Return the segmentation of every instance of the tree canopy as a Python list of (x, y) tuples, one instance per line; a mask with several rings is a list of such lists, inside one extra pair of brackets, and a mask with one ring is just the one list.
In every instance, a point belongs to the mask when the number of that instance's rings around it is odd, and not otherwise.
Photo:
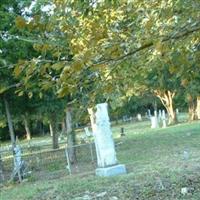
[(23, 1), (16, 0), (14, 1), (3, 1), (0, 9), (3, 19), (0, 32), (1, 41), (0, 46), (0, 75), (4, 78), (0, 80), (1, 86), (0, 91), (2, 95), (7, 89), (18, 86), (15, 92), (18, 96), (27, 95), (31, 98), (35, 95), (39, 98), (45, 98), (45, 94), (52, 94), (56, 97), (65, 98), (66, 103), (75, 102), (85, 108), (98, 102), (109, 101), (113, 107), (119, 106), (134, 96), (138, 96), (150, 94), (159, 97), (171, 117), (171, 121), (176, 120), (174, 110), (173, 99), (182, 94), (195, 100), (199, 95), (198, 83), (200, 79), (199, 75), (200, 41), (200, 4), (199, 0), (190, 1), (186, 0), (124, 0), (120, 1), (112, 0), (88, 0), (84, 1), (52, 0)]

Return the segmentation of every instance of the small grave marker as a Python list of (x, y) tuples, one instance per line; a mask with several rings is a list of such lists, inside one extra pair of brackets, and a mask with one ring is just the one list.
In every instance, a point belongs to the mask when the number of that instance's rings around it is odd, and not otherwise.
[(121, 138), (123, 136), (125, 136), (124, 129), (122, 126), (120, 130), (120, 134)]

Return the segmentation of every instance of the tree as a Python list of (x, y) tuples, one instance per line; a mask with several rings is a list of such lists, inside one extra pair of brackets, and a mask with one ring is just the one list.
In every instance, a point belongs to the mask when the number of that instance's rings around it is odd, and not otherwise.
[[(19, 2), (14, 0), (12, 1), (3, 1), (5, 0), (1, 1), (0, 10), (1, 23), (0, 26), (0, 78), (0, 95), (4, 101), (5, 108), (10, 132), (10, 136), (12, 141), (13, 147), (15, 146), (15, 138), (13, 125), (11, 117), (9, 102), (9, 97), (13, 97), (15, 96), (15, 92), (14, 88), (18, 88), (21, 84), (12, 76), (14, 65), (20, 58), (23, 59), (27, 58), (27, 55), (30, 51), (31, 47), (29, 44), (19, 41), (14, 41), (11, 35), (14, 34), (20, 35), (20, 31), (17, 30), (15, 24), (16, 15), (20, 15), (22, 11)], [(28, 51), (23, 51), (26, 49)]]
[(36, 113), (42, 117), (43, 120), (45, 117), (48, 122), (51, 129), (50, 131), (52, 135), (52, 143), (53, 149), (57, 149), (59, 147), (58, 140), (59, 133), (58, 128), (59, 124), (62, 120), (64, 117), (64, 111), (66, 104), (66, 99), (58, 99), (52, 91), (50, 90), (51, 91), (46, 91), (46, 93), (43, 93), (42, 99), (39, 100), (37, 104)]
[(200, 53), (199, 42), (199, 38), (194, 38), (192, 39), (196, 41), (191, 41), (191, 43), (184, 49), (185, 53), (185, 63), (182, 64), (182, 68), (181, 85), (184, 89), (186, 98), (188, 103), (189, 119), (191, 121), (197, 119), (199, 115), (198, 116), (199, 110), (199, 100), (200, 90), (198, 86), (200, 83), (200, 70), (199, 57)]
[[(41, 88), (51, 87), (53, 83), (57, 85), (57, 91), (58, 95), (63, 96), (71, 94), (77, 90), (78, 82), (83, 71), (88, 69), (98, 76), (96, 80), (97, 89), (92, 92), (94, 97), (103, 91), (101, 87), (109, 89), (116, 72), (122, 76), (122, 81), (118, 81), (120, 86), (129, 73), (134, 76), (134, 71), (138, 70), (142, 75), (143, 79), (153, 76), (157, 77), (157, 83), (162, 83), (161, 87), (149, 81), (145, 90), (151, 90), (160, 98), (167, 110), (170, 118), (170, 123), (174, 123), (176, 119), (172, 101), (176, 92), (173, 84), (177, 83), (170, 80), (173, 73), (180, 68), (183, 62), (177, 64), (174, 60), (178, 52), (179, 59), (184, 61), (185, 53), (183, 48), (185, 44), (189, 45), (191, 41), (194, 46), (198, 41), (198, 37), (200, 26), (198, 19), (200, 2), (196, 0), (191, 3), (187, 1), (155, 1), (140, 0), (132, 2), (120, 1), (102, 1), (98, 3), (84, 2), (55, 1), (45, 2), (42, 7), (50, 5), (46, 11), (33, 13), (31, 20), (27, 21), (26, 18), (18, 17), (16, 21), (19, 27), (29, 32), (28, 41), (34, 43), (34, 48), (40, 52), (40, 56), (29, 61), (24, 61), (14, 69), (25, 75), (21, 78), (25, 85), (32, 80), (33, 74), (38, 73), (41, 78), (38, 82)], [(135, 86), (138, 82), (137, 77), (130, 81)], [(180, 80), (179, 76), (173, 75), (173, 81)], [(174, 89), (169, 89), (167, 77)], [(85, 80), (90, 80), (88, 75)], [(163, 75), (160, 77), (157, 71)], [(148, 67), (154, 63), (155, 66)], [(127, 67), (123, 67), (126, 63)]]

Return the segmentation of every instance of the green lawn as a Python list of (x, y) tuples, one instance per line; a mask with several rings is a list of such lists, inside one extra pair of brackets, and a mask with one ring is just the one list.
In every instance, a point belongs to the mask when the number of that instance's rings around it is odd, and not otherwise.
[[(180, 199), (193, 199), (200, 200), (200, 122), (184, 123), (169, 127), (165, 129), (150, 129), (150, 122), (139, 122), (123, 125), (127, 136), (118, 138), (121, 126), (113, 127), (113, 134), (115, 138), (117, 156), (120, 163), (126, 164), (128, 170), (128, 174), (110, 178), (105, 178), (95, 177), (93, 171), (89, 174), (76, 175), (68, 176), (53, 180), (28, 181), (18, 185), (9, 185), (1, 189), (1, 200), (21, 200), (34, 199), (45, 200), (74, 199), (78, 200), (95, 199), (115, 200), (132, 199), (154, 200), (163, 199), (171, 200)], [(184, 194), (181, 193), (181, 189), (185, 187), (188, 192)]]

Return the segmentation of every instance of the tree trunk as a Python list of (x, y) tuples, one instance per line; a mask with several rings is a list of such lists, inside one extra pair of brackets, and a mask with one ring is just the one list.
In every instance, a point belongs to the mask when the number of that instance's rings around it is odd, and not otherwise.
[(72, 120), (71, 112), (71, 108), (69, 108), (71, 107), (67, 108), (66, 114), (66, 118), (67, 132), (67, 143), (69, 158), (71, 164), (74, 164), (76, 161), (76, 151), (75, 147), (73, 147), (75, 144), (75, 133), (73, 129)]
[(65, 119), (63, 119), (62, 124), (62, 134), (63, 136), (66, 135), (67, 130), (66, 126)]
[(163, 92), (159, 91), (155, 91), (156, 96), (159, 98), (166, 109), (168, 114), (168, 125), (177, 123), (178, 120), (177, 119), (176, 112), (174, 111), (173, 104), (173, 99), (175, 95), (175, 92), (172, 92), (168, 90)]
[(194, 101), (194, 99), (190, 94), (188, 97), (188, 107), (189, 121), (193, 121), (197, 119), (197, 115), (196, 110), (197, 112), (196, 108), (197, 110), (197, 103), (195, 99)]
[(167, 110), (169, 118), (168, 121), (169, 119), (168, 124), (173, 124), (177, 123), (178, 119), (177, 121), (177, 116), (175, 110), (174, 112), (173, 104), (171, 96), (169, 99), (170, 103), (164, 107), (167, 109)]
[(57, 125), (56, 120), (57, 122), (56, 118), (56, 114), (54, 113), (51, 114), (50, 125), (50, 132), (52, 135), (52, 139), (53, 149), (55, 149), (59, 148), (58, 142), (58, 138)]
[(29, 115), (25, 114), (24, 119), (24, 124), (26, 132), (26, 139), (29, 140), (31, 139), (31, 134), (29, 126), (29, 121), (28, 116)]
[(11, 140), (12, 146), (13, 150), (16, 145), (14, 130), (12, 121), (10, 111), (8, 102), (6, 98), (7, 97), (4, 97), (4, 101), (6, 113), (7, 119), (9, 130)]
[[(13, 125), (10, 112), (9, 105), (7, 100), (5, 96), (4, 97), (4, 101), (6, 112), (7, 119), (8, 123), (9, 130), (12, 146), (14, 160), (18, 159), (17, 158), (15, 150), (16, 146), (16, 142), (15, 137)], [(21, 175), (20, 170), (20, 169), (18, 169), (17, 172), (20, 183), (22, 179)], [(15, 161), (14, 162), (15, 164)]]
[(196, 109), (197, 119), (200, 119), (200, 96), (198, 97), (197, 98), (197, 104)]
[(52, 138), (53, 134), (53, 131), (51, 122), (49, 122), (49, 127), (50, 135)]

